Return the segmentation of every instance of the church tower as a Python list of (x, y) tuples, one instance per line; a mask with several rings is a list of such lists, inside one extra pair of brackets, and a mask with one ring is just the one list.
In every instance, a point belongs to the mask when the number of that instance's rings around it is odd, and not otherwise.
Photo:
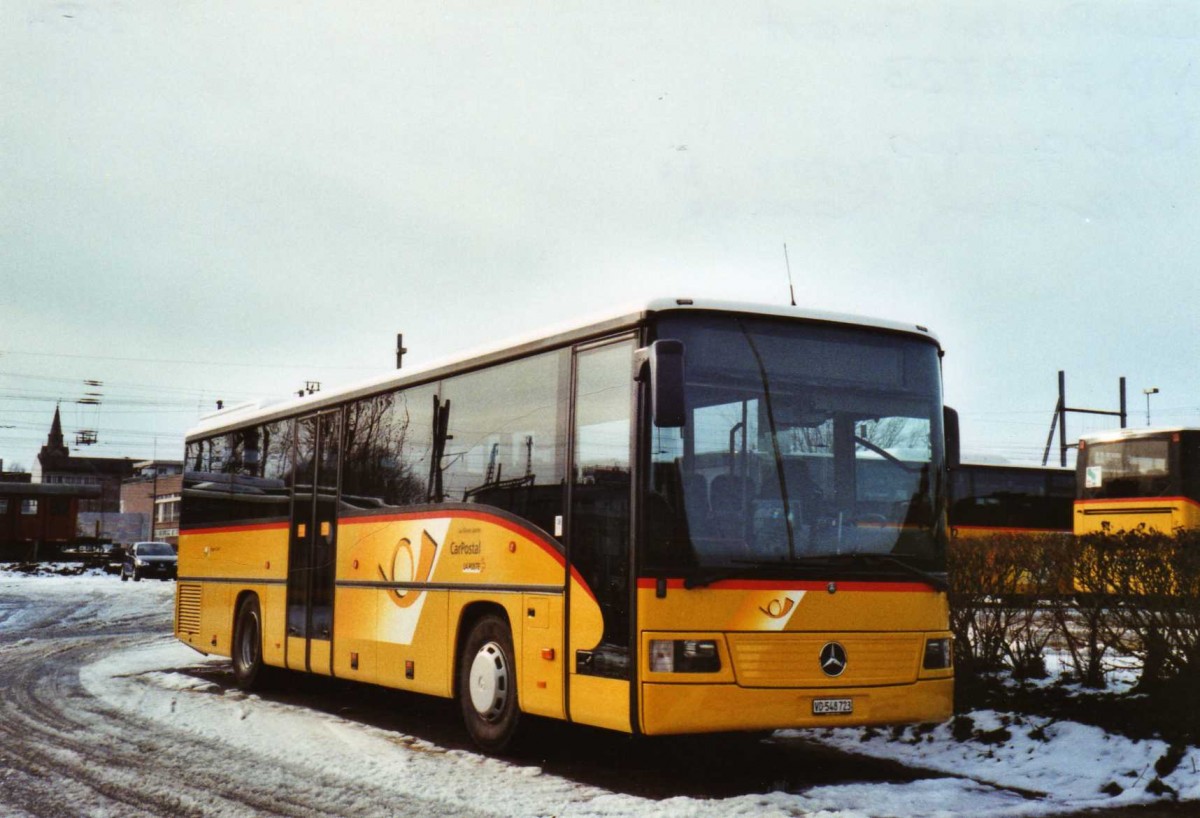
[(49, 458), (60, 457), (64, 458), (69, 457), (69, 450), (64, 441), (59, 406), (56, 407), (51, 429), (46, 443), (41, 449), (38, 456), (39, 461), (44, 461)]

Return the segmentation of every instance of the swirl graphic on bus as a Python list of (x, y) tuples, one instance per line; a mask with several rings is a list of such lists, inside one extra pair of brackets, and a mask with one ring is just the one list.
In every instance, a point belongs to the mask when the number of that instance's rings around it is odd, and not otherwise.
[[(393, 548), (390, 573), (382, 564), (377, 566), (381, 577), (385, 582), (406, 583), (423, 583), (429, 581), (433, 568), (438, 544), (427, 531), (423, 531), (420, 546), (415, 555), (411, 540), (406, 537), (400, 539)], [(392, 588), (387, 596), (398, 608), (408, 608), (424, 595), (424, 589), (402, 588)]]

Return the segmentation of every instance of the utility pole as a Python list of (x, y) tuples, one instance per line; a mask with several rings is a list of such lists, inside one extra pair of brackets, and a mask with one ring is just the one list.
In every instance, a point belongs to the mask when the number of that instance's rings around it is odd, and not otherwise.
[(1127, 427), (1126, 377), (1122, 376), (1119, 380), (1119, 411), (1073, 408), (1066, 406), (1065, 391), (1065, 372), (1061, 370), (1058, 373), (1058, 387), (1059, 395), (1044, 452), (1042, 466), (1047, 464), (1056, 426), (1058, 431), (1060, 444), (1060, 466), (1067, 467), (1067, 449), (1075, 448), (1077, 444), (1066, 444), (1066, 413), (1071, 412), (1119, 417), (1121, 429)]
[(157, 478), (158, 474), (157, 455), (157, 438), (155, 436), (152, 459), (152, 471), (153, 475), (152, 490), (152, 501), (150, 519), (150, 533), (149, 540), (153, 541), (156, 540), (155, 534), (155, 525), (157, 514)]

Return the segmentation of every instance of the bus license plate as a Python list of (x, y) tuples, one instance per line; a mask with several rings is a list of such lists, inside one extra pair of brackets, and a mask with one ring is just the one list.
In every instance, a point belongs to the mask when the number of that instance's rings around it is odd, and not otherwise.
[(813, 699), (812, 704), (812, 715), (847, 714), (853, 713), (853, 700), (850, 698), (826, 698), (822, 699)]

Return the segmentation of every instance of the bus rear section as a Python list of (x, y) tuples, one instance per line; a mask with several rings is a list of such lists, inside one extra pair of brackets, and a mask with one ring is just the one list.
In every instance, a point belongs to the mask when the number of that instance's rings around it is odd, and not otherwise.
[(950, 470), (950, 523), (952, 537), (973, 539), (999, 534), (1070, 534), (1073, 526), (1073, 506), (1076, 493), (1075, 472), (1068, 469), (988, 464), (961, 463)]
[(1081, 437), (1077, 462), (1078, 493), (1074, 508), (1074, 532), (1078, 535), (1127, 531), (1155, 531), (1168, 534), (1180, 529), (1200, 529), (1200, 429), (1172, 428), (1168, 429), (1123, 429)]

